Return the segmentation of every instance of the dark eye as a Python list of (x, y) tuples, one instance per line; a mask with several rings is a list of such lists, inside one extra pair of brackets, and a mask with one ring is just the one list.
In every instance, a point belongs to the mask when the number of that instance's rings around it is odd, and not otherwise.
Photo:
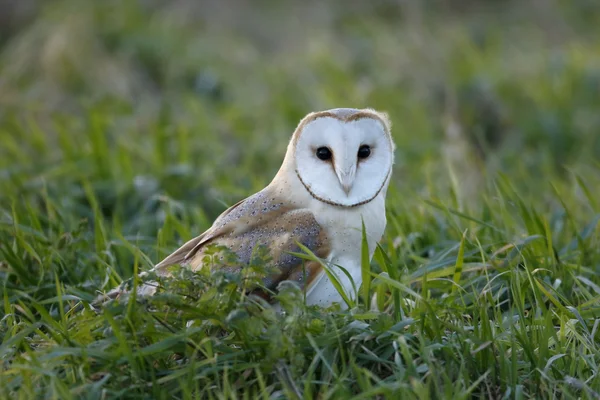
[(358, 158), (364, 159), (368, 157), (371, 153), (371, 151), (370, 146), (366, 145), (363, 145), (359, 147), (358, 154), (357, 153)]
[(316, 152), (316, 156), (320, 159), (325, 161), (331, 159), (332, 155), (331, 151), (326, 147), (319, 147)]

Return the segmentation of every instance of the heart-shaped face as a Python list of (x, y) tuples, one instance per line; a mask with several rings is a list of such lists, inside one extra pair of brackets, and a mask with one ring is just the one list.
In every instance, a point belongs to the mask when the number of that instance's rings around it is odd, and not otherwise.
[(337, 109), (309, 115), (301, 124), (295, 134), (294, 156), (296, 173), (303, 184), (313, 197), (321, 201), (334, 205), (349, 207), (367, 203), (377, 196), (385, 186), (392, 168), (394, 146), (389, 130), (387, 120), (384, 116), (369, 110)]

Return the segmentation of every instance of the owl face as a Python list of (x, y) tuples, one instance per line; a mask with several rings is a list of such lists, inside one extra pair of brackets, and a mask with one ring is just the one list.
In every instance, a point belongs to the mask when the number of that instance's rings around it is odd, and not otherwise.
[(387, 120), (383, 115), (374, 112), (361, 110), (343, 111), (331, 110), (335, 112), (326, 112), (309, 115), (297, 129), (295, 145), (295, 166), (297, 174), (302, 183), (315, 199), (334, 205), (348, 207), (356, 206), (368, 202), (377, 196), (386, 184), (392, 167), (394, 145), (392, 141)]

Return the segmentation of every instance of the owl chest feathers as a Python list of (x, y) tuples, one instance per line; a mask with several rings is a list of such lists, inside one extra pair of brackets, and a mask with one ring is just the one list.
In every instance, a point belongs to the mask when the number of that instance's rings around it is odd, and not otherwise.
[[(327, 237), (329, 252), (325, 258), (329, 263), (337, 277), (349, 296), (353, 298), (352, 287), (358, 288), (362, 282), (361, 267), (362, 237), (362, 226), (364, 221), (365, 230), (369, 252), (370, 260), (376, 248), (377, 243), (382, 237), (386, 226), (385, 205), (385, 189), (369, 202), (355, 207), (341, 207), (322, 202), (312, 197), (310, 193), (294, 182), (296, 178), (290, 175), (285, 181), (291, 183), (288, 190), (281, 191), (286, 194), (287, 200), (310, 211), (316, 222)], [(326, 276), (323, 270), (319, 270), (311, 285), (306, 288), (306, 300), (309, 305), (315, 304), (325, 306), (334, 302), (343, 303), (342, 298), (330, 280)], [(352, 278), (353, 284), (348, 278), (337, 266), (344, 268)]]
[(295, 175), (290, 173), (284, 181), (286, 188), (280, 192), (285, 195), (286, 201), (311, 212), (320, 228), (324, 230), (328, 238), (330, 251), (328, 260), (334, 262), (339, 259), (360, 259), (362, 236), (362, 225), (364, 221), (370, 256), (374, 251), (376, 244), (382, 237), (386, 225), (385, 208), (385, 189), (370, 202), (354, 207), (347, 207), (332, 205), (321, 201), (313, 197), (300, 183)]
[[(380, 195), (368, 203), (355, 208), (341, 209), (328, 205), (315, 212), (316, 218), (330, 238), (330, 252), (328, 260), (332, 269), (350, 299), (355, 297), (354, 289), (358, 289), (362, 281), (361, 264), (362, 240), (362, 221), (364, 221), (365, 229), (369, 252), (369, 259), (371, 259), (377, 243), (382, 237), (386, 224), (384, 198)], [(343, 299), (329, 278), (325, 280), (325, 274), (321, 270), (321, 275), (316, 278), (314, 283), (306, 292), (306, 301), (308, 305), (315, 305), (326, 306), (336, 301), (344, 307)], [(344, 268), (352, 278), (352, 283), (346, 274), (338, 270), (338, 266)]]

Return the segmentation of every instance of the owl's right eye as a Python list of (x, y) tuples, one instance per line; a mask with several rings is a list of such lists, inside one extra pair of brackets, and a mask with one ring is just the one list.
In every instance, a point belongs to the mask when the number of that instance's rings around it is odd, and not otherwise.
[(316, 156), (321, 160), (325, 161), (331, 159), (332, 155), (332, 154), (329, 148), (325, 147), (319, 147), (316, 152)]

